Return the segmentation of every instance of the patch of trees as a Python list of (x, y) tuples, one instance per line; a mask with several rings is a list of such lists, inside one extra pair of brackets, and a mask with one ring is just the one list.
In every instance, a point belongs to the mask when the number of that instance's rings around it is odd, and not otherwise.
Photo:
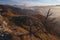
[(11, 22), (13, 22), (15, 24), (19, 26), (25, 23), (26, 23), (26, 18), (28, 17), (23, 16), (19, 17), (21, 16), (17, 17), (13, 17), (11, 18)]
[(6, 16), (8, 11), (7, 8), (6, 8), (2, 5), (0, 5), (0, 15), (5, 16)]

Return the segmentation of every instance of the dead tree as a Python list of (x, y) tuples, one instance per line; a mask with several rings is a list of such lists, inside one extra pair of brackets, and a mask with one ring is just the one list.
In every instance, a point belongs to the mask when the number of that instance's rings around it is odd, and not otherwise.
[(32, 27), (33, 23), (31, 19), (29, 19), (30, 29), (29, 31), (30, 35), (30, 39), (32, 40), (32, 37), (31, 39), (32, 35)]
[[(51, 9), (48, 10), (47, 14), (44, 21), (41, 20), (41, 23), (42, 23), (44, 29), (45, 28), (46, 32), (45, 33), (47, 35), (47, 39), (49, 36), (48, 36), (48, 33), (51, 33), (51, 31), (50, 28), (48, 27), (47, 21), (48, 21), (48, 23), (50, 22), (52, 24), (53, 23), (54, 26), (57, 23), (55, 20), (56, 18), (53, 18), (51, 20), (49, 18), (53, 13), (50, 13), (51, 11), (50, 11)], [(49, 20), (49, 21), (48, 21)], [(48, 39), (47, 40), (48, 40)]]
[[(49, 35), (47, 34), (50, 33), (50, 29), (49, 29), (47, 24), (47, 20), (49, 20), (49, 22), (55, 23), (56, 24), (55, 20), (54, 22), (55, 18), (53, 18), (50, 20), (49, 17), (54, 13), (50, 13), (50, 10), (52, 9), (49, 9), (46, 16), (45, 15), (45, 20), (43, 22), (40, 17), (41, 23), (42, 24), (38, 23), (43, 27), (41, 28), (45, 28), (46, 32), (43, 32), (48, 36), (46, 37), (47, 39), (48, 40)], [(41, 29), (38, 28), (36, 32), (35, 30), (35, 33)], [(39, 25), (39, 27), (40, 27), (40, 26)]]
[[(34, 21), (33, 23), (32, 19), (29, 19), (30, 28), (29, 32), (30, 38), (32, 40), (31, 38), (33, 34), (36, 38), (39, 38), (41, 40), (43, 39), (41, 38), (34, 33), (39, 32), (37, 31), (33, 32), (32, 26), (34, 25)], [(36, 28), (37, 28), (37, 27), (36, 26)]]

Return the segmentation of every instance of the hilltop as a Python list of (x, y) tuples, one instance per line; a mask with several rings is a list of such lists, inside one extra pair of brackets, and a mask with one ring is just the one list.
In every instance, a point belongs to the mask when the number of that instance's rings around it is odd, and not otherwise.
[[(14, 7), (9, 5), (0, 5), (0, 14), (1, 16), (0, 16), (1, 18), (0, 19), (2, 19), (3, 25), (6, 25), (6, 27), (5, 26), (3, 27), (4, 28), (4, 30), (0, 30), (2, 31), (5, 32), (2, 34), (7, 33), (7, 34), (11, 34), (9, 35), (10, 40), (31, 40), (32, 39), (32, 40), (59, 40), (59, 36), (60, 34), (59, 34), (59, 31), (57, 32), (57, 30), (56, 31), (54, 27), (56, 27), (55, 24), (54, 24), (49, 21), (50, 19), (46, 19), (46, 17), (42, 15), (41, 15), (35, 11), (33, 10), (28, 10), (28, 9), (21, 9), (21, 8)], [(8, 29), (5, 31), (5, 29)], [(6, 23), (8, 24), (6, 25)], [(4, 21), (5, 21), (5, 24)], [(10, 35), (12, 35), (10, 36)], [(2, 23), (1, 24), (2, 24)], [(7, 37), (7, 36), (6, 37)], [(12, 37), (11, 37), (12, 36)], [(1, 37), (2, 38), (2, 37)], [(7, 40), (7, 39), (6, 39)], [(9, 39), (8, 39), (9, 40)]]

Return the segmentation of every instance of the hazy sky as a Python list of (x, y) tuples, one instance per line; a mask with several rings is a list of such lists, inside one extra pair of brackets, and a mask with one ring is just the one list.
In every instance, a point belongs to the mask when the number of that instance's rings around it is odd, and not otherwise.
[(17, 5), (24, 5), (33, 6), (38, 5), (36, 6), (43, 5), (53, 5), (60, 4), (60, 0), (0, 0), (0, 4), (10, 4), (14, 5), (12, 4)]

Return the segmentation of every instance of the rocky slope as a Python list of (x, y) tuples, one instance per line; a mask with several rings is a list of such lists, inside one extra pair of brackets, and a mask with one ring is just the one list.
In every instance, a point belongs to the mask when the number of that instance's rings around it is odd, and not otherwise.
[[(21, 9), (10, 6), (6, 5), (0, 5), (0, 9), (2, 9), (0, 12), (0, 18), (1, 20), (0, 21), (2, 22), (0, 26), (3, 26), (0, 31), (1, 36), (0, 34), (1, 38), (0, 36), (1, 40), (5, 39), (3, 40), (60, 40), (59, 38), (60, 38), (58, 35), (59, 35), (55, 29), (54, 27), (54, 23), (53, 25), (49, 20), (50, 19), (45, 20), (45, 16), (38, 14), (35, 15), (35, 12), (31, 10)], [(6, 10), (5, 11), (5, 9), (6, 9)], [(2, 37), (2, 35), (3, 35), (3, 36)], [(7, 36), (6, 37), (6, 35), (7, 35)]]

